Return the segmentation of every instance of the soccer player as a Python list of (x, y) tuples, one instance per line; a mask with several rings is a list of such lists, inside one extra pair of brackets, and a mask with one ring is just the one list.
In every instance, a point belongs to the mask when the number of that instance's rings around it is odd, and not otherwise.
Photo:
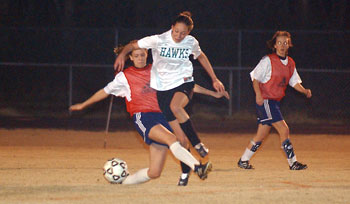
[(277, 31), (267, 43), (268, 47), (273, 51), (273, 53), (263, 57), (255, 68), (250, 74), (256, 97), (256, 105), (258, 125), (258, 129), (255, 137), (251, 140), (242, 156), (238, 162), (238, 167), (245, 169), (253, 169), (253, 166), (248, 162), (261, 145), (263, 140), (269, 133), (272, 126), (276, 129), (280, 137), (282, 148), (286, 155), (290, 170), (302, 170), (307, 168), (307, 165), (298, 162), (291, 142), (290, 140), (289, 129), (280, 111), (280, 101), (285, 95), (285, 90), (288, 84), (296, 90), (304, 95), (309, 99), (312, 95), (310, 89), (305, 89), (301, 84), (301, 80), (297, 72), (294, 60), (288, 56), (288, 50), (292, 45), (291, 36), (289, 32), (285, 31)]
[[(222, 83), (216, 76), (208, 59), (200, 47), (198, 42), (193, 36), (189, 35), (192, 30), (194, 25), (191, 16), (191, 12), (182, 12), (176, 17), (171, 26), (171, 29), (161, 34), (149, 36), (141, 39), (136, 42), (128, 44), (115, 60), (114, 68), (119, 71), (123, 69), (125, 61), (125, 56), (132, 50), (141, 48), (152, 49), (153, 64), (151, 72), (151, 87), (157, 90), (157, 95), (159, 106), (180, 142), (184, 147), (188, 147), (186, 135), (191, 144), (203, 158), (207, 155), (209, 150), (205, 147), (199, 138), (185, 109), (192, 97), (194, 85), (193, 70), (193, 66), (190, 60), (190, 55), (197, 59), (212, 79), (212, 83), (215, 90), (220, 93), (224, 93), (225, 89)], [(190, 168), (182, 164), (182, 169), (183, 173), (180, 178), (178, 185), (187, 185)]]
[[(106, 98), (110, 94), (126, 98), (127, 110), (132, 117), (136, 128), (146, 144), (150, 145), (150, 163), (149, 168), (142, 169), (126, 178), (122, 184), (136, 184), (145, 182), (151, 179), (158, 178), (161, 174), (166, 158), (168, 147), (176, 158), (188, 165), (203, 180), (207, 178), (207, 174), (211, 169), (211, 165), (209, 162), (205, 164), (200, 164), (186, 149), (181, 146), (176, 137), (172, 132), (171, 128), (161, 112), (159, 108), (156, 95), (156, 91), (149, 86), (150, 82), (150, 75), (151, 65), (147, 65), (146, 61), (147, 57), (147, 49), (136, 49), (131, 52), (129, 56), (134, 65), (117, 74), (114, 80), (105, 87), (97, 92), (83, 103), (79, 103), (71, 106), (69, 110), (74, 111), (82, 110), (93, 104)], [(218, 98), (223, 96), (217, 93), (200, 87), (197, 92), (211, 95)], [(226, 92), (224, 97), (229, 97)]]

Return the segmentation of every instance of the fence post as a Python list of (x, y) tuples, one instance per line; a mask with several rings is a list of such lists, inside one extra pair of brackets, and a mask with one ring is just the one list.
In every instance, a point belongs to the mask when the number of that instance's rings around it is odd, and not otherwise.
[[(72, 82), (72, 65), (69, 65), (69, 74), (68, 89), (68, 106), (69, 108), (72, 104), (72, 85), (73, 87)], [(69, 111), (69, 115), (71, 115), (71, 111)]]
[(229, 97), (230, 95), (229, 104), (229, 116), (232, 116), (232, 106), (233, 96), (232, 98), (233, 90), (233, 71), (231, 68), (229, 71)]
[(241, 63), (242, 49), (242, 32), (240, 29), (238, 32), (238, 64), (237, 82), (237, 111), (241, 110), (240, 109), (241, 93), (241, 69), (242, 61)]

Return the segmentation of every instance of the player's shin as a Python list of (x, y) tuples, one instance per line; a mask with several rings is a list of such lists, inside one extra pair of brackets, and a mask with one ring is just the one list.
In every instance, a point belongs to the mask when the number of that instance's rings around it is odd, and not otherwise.
[(178, 159), (184, 163), (188, 166), (191, 167), (192, 170), (194, 170), (195, 166), (200, 164), (193, 156), (193, 155), (184, 148), (181, 146), (179, 142), (175, 142), (169, 146), (169, 148), (173, 155)]
[(297, 161), (292, 144), (289, 139), (286, 139), (286, 140), (282, 142), (282, 147), (281, 147), (284, 151), (287, 157), (287, 160), (289, 164), (289, 166), (292, 166), (295, 161)]
[(261, 145), (262, 143), (261, 141), (257, 142), (254, 142), (252, 139), (251, 142), (252, 147), (249, 150), (247, 147), (241, 158), (242, 161), (246, 161), (250, 160), (250, 159), (258, 149)]

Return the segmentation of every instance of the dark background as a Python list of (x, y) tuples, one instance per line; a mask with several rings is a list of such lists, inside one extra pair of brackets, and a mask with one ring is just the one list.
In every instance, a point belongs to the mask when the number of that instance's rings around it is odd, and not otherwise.
[[(291, 33), (294, 46), (289, 53), (295, 61), (304, 86), (313, 90), (313, 98), (309, 101), (289, 87), (282, 108), (285, 116), (294, 116), (294, 122), (306, 118), (328, 123), (349, 123), (350, 119), (350, 82), (350, 2), (345, 0), (274, 0), (270, 1), (252, 0), (226, 1), (180, 0), (176, 1), (164, 0), (160, 1), (152, 0), (144, 1), (132, 0), (2, 0), (0, 4), (0, 64), (0, 92), (0, 116), (58, 117), (65, 118), (68, 113), (68, 66), (73, 64), (73, 103), (81, 102), (103, 86), (113, 78), (114, 47), (145, 36), (164, 32), (169, 29), (174, 18), (181, 12), (186, 10), (192, 12), (195, 27), (191, 35), (195, 36), (214, 67), (226, 67), (226, 70), (215, 70), (227, 89), (232, 88), (233, 112), (234, 117), (243, 120), (248, 114), (248, 120), (254, 123), (254, 95), (248, 73), (268, 51), (265, 44), (277, 30), (286, 30)], [(198, 96), (194, 98), (194, 113), (202, 113), (226, 120), (228, 105), (228, 100)], [(81, 118), (99, 114), (105, 116), (108, 99), (80, 114), (71, 116)], [(206, 73), (196, 67), (194, 75), (197, 83), (207, 88), (212, 88)], [(118, 114), (125, 112), (122, 98), (117, 100)], [(233, 87), (229, 85), (229, 71), (233, 73)], [(94, 67), (85, 66), (86, 64), (95, 65)], [(316, 122), (309, 119), (309, 123)]]
[(188, 10), (192, 12), (195, 26), (202, 29), (270, 29), (274, 30), (279, 29), (299, 29), (308, 30), (312, 29), (331, 30), (346, 30), (350, 28), (350, 3), (346, 0), (273, 0), (269, 1), (253, 0), (208, 1), (196, 0), (164, 0), (160, 1), (156, 0), (146, 0), (144, 1), (134, 0), (19, 0), (2, 0), (0, 6), (0, 23), (2, 26), (59, 27), (79, 27), (108, 28), (112, 27), (135, 28), (168, 28), (173, 18), (181, 11)]

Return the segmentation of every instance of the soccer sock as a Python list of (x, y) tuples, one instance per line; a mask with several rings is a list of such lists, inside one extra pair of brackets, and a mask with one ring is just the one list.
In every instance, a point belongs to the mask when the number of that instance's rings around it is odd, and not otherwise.
[(193, 147), (199, 143), (200, 143), (200, 140), (198, 136), (190, 119), (189, 118), (186, 122), (182, 123), (180, 123), (180, 125), (182, 129), (186, 135), (190, 142)]
[(134, 174), (127, 176), (127, 177), (123, 182), (122, 184), (137, 184), (146, 182), (150, 180), (149, 175), (148, 177), (148, 172), (149, 168), (145, 168), (143, 169), (142, 169), (138, 171)]
[(184, 163), (188, 166), (193, 170), (194, 170), (195, 166), (201, 164), (193, 157), (191, 153), (186, 150), (186, 149), (181, 146), (179, 142), (173, 142), (175, 143), (171, 144), (169, 148), (174, 156), (179, 160)]
[(282, 142), (282, 147), (281, 147), (284, 151), (286, 153), (288, 164), (289, 162), (289, 166), (292, 166), (295, 161), (297, 161), (292, 144), (289, 139), (286, 139), (286, 140)]
[(190, 172), (191, 168), (192, 167), (187, 166), (185, 163), (181, 162), (180, 162), (182, 173), (184, 173), (188, 174)]
[(252, 151), (247, 148), (246, 149), (241, 158), (241, 161), (246, 161), (250, 160), (250, 159), (254, 154), (255, 152)]
[(261, 141), (257, 142), (254, 142), (252, 139), (251, 142), (252, 146), (250, 150), (247, 147), (244, 153), (241, 158), (242, 161), (246, 161), (250, 160), (250, 159), (258, 149), (262, 143)]

